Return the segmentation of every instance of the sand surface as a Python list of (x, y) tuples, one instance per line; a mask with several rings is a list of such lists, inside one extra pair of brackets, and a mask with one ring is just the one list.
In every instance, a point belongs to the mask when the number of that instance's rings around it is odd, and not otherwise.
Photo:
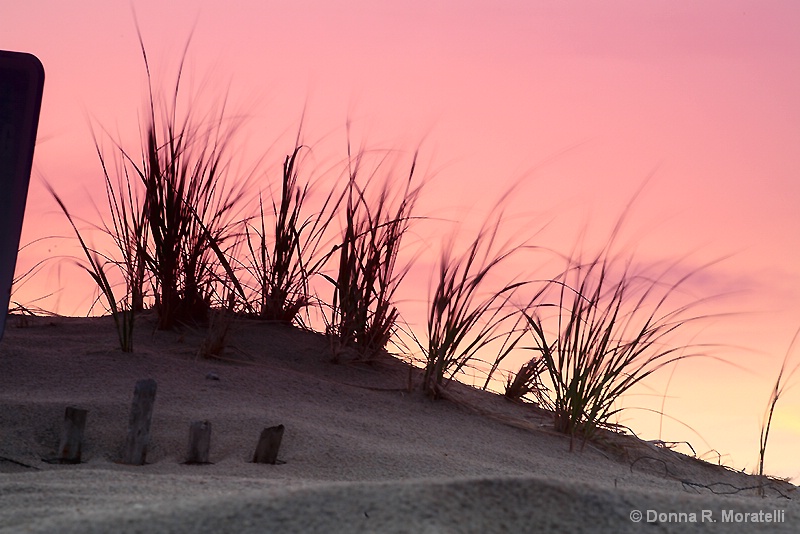
[[(241, 320), (232, 324), (222, 361), (197, 358), (206, 332), (186, 327), (173, 332), (155, 332), (153, 319), (145, 317), (137, 325), (134, 354), (121, 353), (111, 318), (10, 318), (0, 349), (0, 532), (694, 532), (800, 532), (800, 496), (792, 484), (769, 481), (764, 498), (758, 496), (756, 479), (626, 436), (612, 435), (570, 453), (569, 439), (552, 432), (548, 413), (454, 383), (448, 390), (449, 400), (431, 402), (420, 393), (418, 373), (391, 357), (368, 365), (351, 361), (348, 354), (333, 364), (329, 345), (322, 336), (288, 327)], [(154, 378), (158, 384), (146, 466), (120, 465), (134, 387), (139, 379)], [(80, 465), (59, 465), (42, 461), (55, 457), (66, 406), (89, 410)], [(191, 421), (208, 420), (212, 426), (210, 465), (184, 465)], [(261, 429), (280, 424), (286, 426), (276, 466), (251, 463)], [(644, 514), (641, 523), (630, 520), (634, 509)]]

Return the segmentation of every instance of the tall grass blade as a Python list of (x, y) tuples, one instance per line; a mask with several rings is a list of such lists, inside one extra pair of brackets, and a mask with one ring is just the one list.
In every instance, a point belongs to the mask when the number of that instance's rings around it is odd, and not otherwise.
[(133, 352), (133, 334), (135, 314), (133, 310), (116, 299), (112, 286), (108, 279), (99, 255), (88, 247), (73, 220), (64, 203), (49, 184), (45, 184), (49, 191), (60, 207), (75, 232), (89, 265), (83, 267), (90, 275), (106, 299), (117, 330), (121, 351), (128, 352)]
[(800, 364), (796, 365), (788, 374), (784, 379), (789, 359), (794, 347), (800, 336), (800, 328), (795, 333), (791, 341), (783, 360), (779, 373), (772, 391), (764, 417), (762, 421), (759, 444), (759, 463), (758, 474), (761, 481), (759, 490), (762, 497), (764, 496), (764, 464), (769, 435), (775, 408), (784, 391), (795, 372), (800, 368)]

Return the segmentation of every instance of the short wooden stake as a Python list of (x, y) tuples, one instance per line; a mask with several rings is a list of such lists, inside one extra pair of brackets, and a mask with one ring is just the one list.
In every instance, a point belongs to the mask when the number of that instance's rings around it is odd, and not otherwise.
[(211, 431), (212, 427), (210, 421), (196, 421), (191, 423), (189, 433), (189, 440), (187, 456), (185, 464), (209, 464), (209, 460)]
[(82, 445), (85, 426), (87, 415), (87, 410), (71, 407), (66, 407), (60, 440), (57, 461), (61, 463), (72, 464), (79, 464), (81, 460)]
[(273, 427), (265, 428), (261, 433), (253, 459), (254, 463), (276, 464), (279, 450), (284, 430), (283, 424)]
[(144, 465), (150, 438), (150, 429), (153, 408), (157, 386), (156, 381), (152, 379), (147, 379), (136, 382), (130, 416), (126, 442), (122, 460), (123, 464), (138, 465)]

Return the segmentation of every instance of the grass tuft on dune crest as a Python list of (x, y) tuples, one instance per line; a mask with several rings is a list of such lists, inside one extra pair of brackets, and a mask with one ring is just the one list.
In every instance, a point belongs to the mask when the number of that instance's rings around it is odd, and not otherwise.
[(508, 243), (498, 244), (498, 236), (502, 219), (502, 213), (493, 221), (484, 223), (478, 234), (461, 253), (454, 252), (454, 238), (445, 246), (439, 261), (435, 286), (429, 305), (427, 325), (427, 345), (423, 351), (426, 359), (423, 387), (427, 395), (433, 398), (440, 398), (448, 381), (452, 379), (492, 343), (500, 339), (504, 339), (497, 361), (515, 348), (524, 331), (517, 327), (519, 315), (512, 301), (518, 289), (528, 282), (522, 281), (499, 283), (491, 276), (520, 249)]
[[(335, 344), (334, 350), (335, 358), (339, 347), (354, 347), (362, 358), (368, 359), (384, 349), (393, 335), (399, 314), (394, 301), (396, 290), (407, 273), (410, 264), (398, 268), (397, 264), (404, 236), (408, 230), (415, 204), (422, 186), (415, 184), (417, 153), (413, 156), (408, 172), (402, 179), (396, 179), (394, 169), (390, 167), (382, 178), (378, 173), (389, 163), (386, 156), (379, 159), (373, 169), (366, 168), (368, 154), (364, 148), (354, 155), (348, 145), (348, 180), (345, 196), (345, 210), (341, 241), (335, 248), (338, 253), (338, 268), (333, 276), (325, 276), (334, 288), (327, 332)], [(377, 195), (372, 194), (377, 180), (382, 180)]]

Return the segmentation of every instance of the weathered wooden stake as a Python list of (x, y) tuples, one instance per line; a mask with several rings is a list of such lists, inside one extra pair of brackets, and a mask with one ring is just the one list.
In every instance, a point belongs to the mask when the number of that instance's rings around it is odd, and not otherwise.
[(283, 424), (273, 427), (265, 428), (261, 433), (253, 459), (253, 463), (258, 463), (275, 464), (277, 461), (277, 457), (281, 442), (284, 429)]
[(71, 407), (66, 407), (60, 440), (57, 459), (59, 463), (75, 464), (79, 464), (81, 460), (82, 444), (87, 414), (87, 410)]
[(136, 383), (130, 417), (126, 443), (121, 463), (133, 465), (144, 465), (150, 438), (150, 429), (153, 408), (157, 386), (156, 381), (152, 379), (140, 380)]
[(185, 463), (190, 464), (205, 464), (209, 463), (209, 459), (211, 432), (212, 427), (210, 421), (196, 421), (191, 423), (189, 433), (189, 440), (187, 456)]

